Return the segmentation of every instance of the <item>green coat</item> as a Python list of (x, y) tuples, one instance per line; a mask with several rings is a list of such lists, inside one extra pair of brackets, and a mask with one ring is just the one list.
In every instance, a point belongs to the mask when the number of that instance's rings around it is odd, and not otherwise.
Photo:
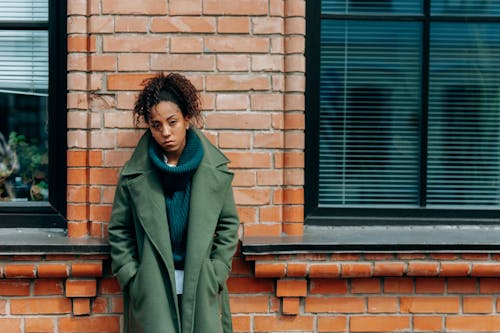
[(141, 139), (131, 158), (123, 168), (117, 187), (109, 228), (109, 240), (111, 247), (112, 269), (123, 289), (124, 301), (125, 333), (202, 333), (233, 332), (226, 284), (238, 239), (237, 232), (239, 223), (231, 185), (233, 175), (227, 169), (228, 159), (196, 129), (204, 150), (204, 156), (192, 180), (188, 226), (183, 299), (179, 315), (174, 277), (174, 266), (164, 197), (161, 182), (148, 157), (147, 148), (152, 136), (148, 129)]

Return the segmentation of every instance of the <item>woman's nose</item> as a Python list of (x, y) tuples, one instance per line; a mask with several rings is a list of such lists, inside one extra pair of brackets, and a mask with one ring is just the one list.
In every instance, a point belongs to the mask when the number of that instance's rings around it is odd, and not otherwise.
[(169, 136), (171, 133), (169, 126), (166, 126), (166, 125), (162, 127), (162, 135), (165, 136)]

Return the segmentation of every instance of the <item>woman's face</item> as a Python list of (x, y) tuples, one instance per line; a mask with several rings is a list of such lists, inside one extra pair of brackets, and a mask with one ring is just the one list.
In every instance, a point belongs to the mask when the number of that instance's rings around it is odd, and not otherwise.
[(183, 115), (177, 104), (170, 102), (163, 101), (152, 107), (150, 116), (149, 125), (153, 137), (162, 149), (168, 160), (168, 163), (176, 165), (183, 151), (186, 144), (186, 134), (189, 124), (189, 119), (183, 116)]

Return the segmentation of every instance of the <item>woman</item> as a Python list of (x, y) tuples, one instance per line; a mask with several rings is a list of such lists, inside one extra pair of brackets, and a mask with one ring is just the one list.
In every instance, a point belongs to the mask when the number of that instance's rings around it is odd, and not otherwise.
[(232, 176), (227, 167), (228, 159), (198, 130), (192, 127), (201, 118), (199, 95), (190, 81), (181, 75), (172, 73), (167, 75), (160, 74), (144, 82), (144, 88), (140, 93), (135, 104), (134, 113), (137, 123), (143, 119), (149, 127), (140, 140), (131, 158), (123, 168), (117, 187), (109, 229), (109, 239), (111, 247), (112, 269), (123, 289), (124, 301), (125, 333), (139, 333), (232, 332), (231, 320), (226, 285), (238, 239), (237, 233), (239, 222), (234, 202), (231, 184)]

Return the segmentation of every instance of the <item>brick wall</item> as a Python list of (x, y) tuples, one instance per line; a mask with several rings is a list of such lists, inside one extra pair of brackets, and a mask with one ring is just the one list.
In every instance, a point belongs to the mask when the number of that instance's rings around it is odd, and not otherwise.
[[(231, 158), (230, 168), (235, 172), (234, 189), (241, 221), (240, 235), (300, 235), (303, 231), (304, 174), (305, 0), (149, 0), (135, 1), (113, 0), (68, 0), (68, 237), (107, 237), (107, 225), (119, 170), (130, 155), (142, 132), (134, 128), (131, 110), (142, 80), (159, 71), (178, 71), (191, 78), (202, 93), (206, 135)], [(487, 253), (383, 253), (351, 253), (245, 256), (238, 251), (233, 263), (233, 272), (228, 282), (235, 332), (500, 332), (500, 256)], [(116, 279), (110, 277), (108, 256), (60, 255), (25, 256), (13, 255), (0, 257), (0, 328), (1, 333), (120, 332), (122, 303)]]

